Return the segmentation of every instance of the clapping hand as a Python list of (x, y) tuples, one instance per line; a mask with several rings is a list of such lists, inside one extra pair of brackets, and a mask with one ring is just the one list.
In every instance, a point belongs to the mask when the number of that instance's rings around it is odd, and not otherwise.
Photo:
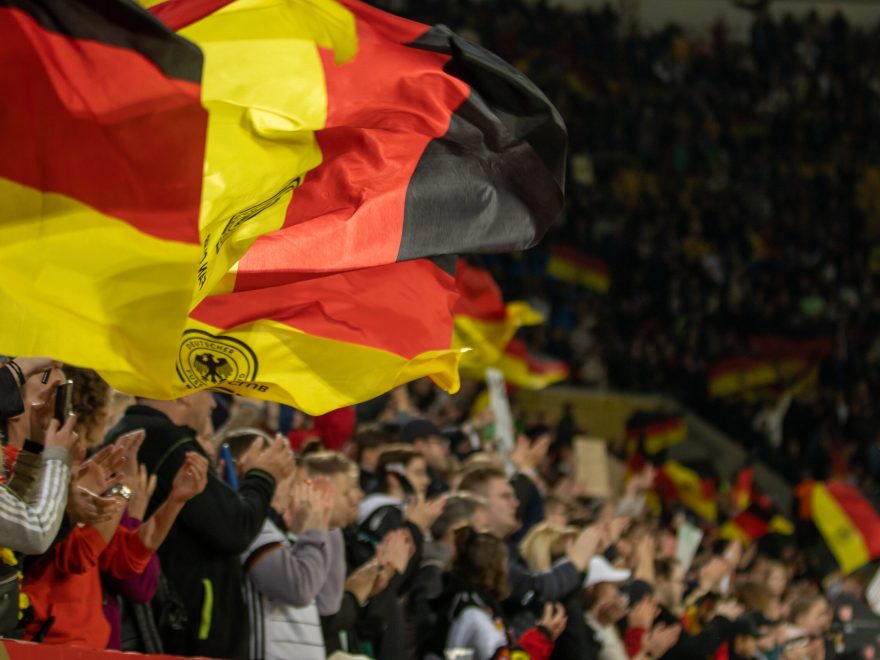
[(195, 452), (187, 452), (185, 460), (179, 469), (174, 479), (169, 497), (174, 502), (183, 504), (202, 492), (205, 488), (207, 483), (207, 475), (209, 464), (207, 458)]

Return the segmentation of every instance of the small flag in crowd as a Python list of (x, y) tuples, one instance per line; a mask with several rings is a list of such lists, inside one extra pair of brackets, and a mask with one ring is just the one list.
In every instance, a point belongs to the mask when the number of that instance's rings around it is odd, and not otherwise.
[(849, 574), (880, 556), (880, 517), (873, 506), (856, 487), (842, 482), (828, 481), (805, 484), (798, 493), (801, 498), (801, 512), (812, 519), (845, 575)]
[(718, 480), (713, 466), (707, 461), (685, 463), (669, 460), (658, 467), (655, 477), (655, 489), (663, 506), (680, 504), (693, 512), (706, 521), (715, 522), (718, 516), (717, 499)]
[(794, 529), (792, 522), (780, 515), (773, 515), (768, 519), (758, 511), (747, 510), (742, 511), (722, 525), (719, 531), (719, 536), (724, 539), (731, 540), (739, 540), (743, 546), (747, 546), (769, 534), (774, 533), (785, 535), (793, 535)]
[(488, 270), (471, 265), (465, 259), (458, 259), (455, 284), (460, 296), (454, 308), (455, 330), (452, 346), (470, 349), (462, 355), (461, 366), (463, 374), (482, 379), (486, 368), (494, 365), (501, 357), (519, 327), (543, 323), (543, 316), (524, 301), (504, 302), (501, 290)]
[(446, 30), (406, 21), (357, 2), (276, 3), (270, 0), (150, 1), (152, 15), (123, 0), (102, 3), (44, 0), (36, 3), (14, 2), (0, 10), (0, 47), (7, 90), (18, 90), (4, 106), (0, 185), (8, 187), (0, 229), (0, 287), (16, 321), (0, 327), (0, 348), (6, 352), (48, 355), (98, 369), (116, 387), (142, 396), (169, 397), (200, 389), (218, 389), (290, 403), (307, 412), (318, 413), (374, 396), (401, 382), (428, 375), (450, 391), (457, 386), (451, 315), (455, 282), (432, 258), (459, 253), (521, 249), (537, 242), (561, 210), (566, 133), (560, 116), (542, 93), (513, 67)]
[(547, 266), (547, 274), (561, 280), (586, 287), (602, 294), (609, 292), (611, 282), (608, 268), (604, 261), (600, 259), (566, 246), (555, 246)]
[(524, 342), (518, 339), (513, 339), (509, 343), (501, 357), (494, 367), (502, 372), (507, 383), (531, 390), (539, 390), (567, 379), (569, 374), (568, 366), (560, 360), (530, 352)]
[(741, 394), (780, 383), (801, 376), (809, 369), (810, 363), (806, 357), (797, 356), (778, 359), (766, 359), (746, 357), (733, 358), (719, 361), (709, 369), (709, 394), (714, 397), (722, 397)]
[(631, 453), (640, 447), (645, 454), (652, 456), (684, 440), (686, 433), (686, 425), (682, 416), (677, 414), (648, 411), (639, 411), (630, 416), (626, 423), (626, 432), (627, 444)]

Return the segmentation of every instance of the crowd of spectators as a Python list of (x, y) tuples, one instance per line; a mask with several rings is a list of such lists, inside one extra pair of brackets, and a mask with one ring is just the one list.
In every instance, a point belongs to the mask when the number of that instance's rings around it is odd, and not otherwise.
[[(877, 621), (866, 607), (863, 576), (816, 575), (792, 538), (771, 534), (746, 548), (708, 528), (693, 553), (683, 552), (684, 511), (674, 505), (659, 513), (646, 506), (654, 468), (632, 474), (618, 497), (594, 499), (579, 496), (572, 455), (558, 450), (561, 428), (526, 427), (509, 455), (500, 450), (489, 418), (480, 417), (441, 429), (434, 422), (446, 407), (442, 396), (426, 396), (422, 383), (403, 388), (360, 410), (352, 423), (336, 420), (322, 436), (301, 416), (288, 421), (277, 405), (202, 392), (168, 402), (117, 394), (93, 372), (42, 359), (18, 358), (0, 364), (0, 416), (3, 422), (5, 464), (0, 495), (4, 578), (0, 612), (1, 635), (51, 644), (221, 658), (322, 658), (326, 657), (523, 659), (786, 658), (862, 657), (864, 645), (875, 645)], [(55, 415), (60, 382), (74, 382), (73, 413), (61, 425)], [(278, 424), (293, 424), (284, 436)]]
[[(619, 497), (583, 498), (570, 450), (571, 418), (535, 428), (518, 419), (522, 433), (509, 455), (499, 447), (490, 415), (471, 413), (475, 383), (451, 399), (423, 380), (360, 406), (315, 420), (271, 404), (201, 392), (170, 402), (115, 393), (96, 373), (43, 358), (0, 360), (0, 636), (51, 644), (221, 658), (313, 658), (363, 656), (392, 660), (438, 658), (633, 659), (875, 657), (880, 626), (866, 604), (867, 570), (849, 576), (817, 570), (793, 538), (771, 533), (745, 548), (708, 525), (693, 557), (682, 552), (683, 530), (694, 529), (683, 509), (647, 507), (653, 468), (630, 475)], [(721, 24), (703, 41), (674, 26), (652, 35), (634, 32), (610, 9), (572, 13), (541, 2), (395, 1), (393, 9), (427, 23), (442, 22), (523, 67), (567, 117), (572, 146), (567, 213), (546, 244), (524, 254), (485, 258), (509, 298), (526, 298), (547, 314), (548, 324), (524, 334), (531, 347), (568, 360), (578, 384), (671, 393), (708, 415), (797, 482), (806, 474), (854, 476), (869, 488), (880, 473), (880, 428), (873, 404), (880, 384), (877, 298), (870, 244), (880, 226), (879, 138), (871, 130), (880, 106), (878, 34), (849, 26), (841, 17), (774, 20), (758, 9), (749, 45), (733, 43)], [(761, 333), (797, 341), (825, 338), (831, 348), (816, 357), (816, 382), (792, 395), (788, 381), (759, 396), (712, 400), (706, 384), (713, 363), (751, 352), (750, 335)], [(575, 246), (609, 264), (612, 290), (604, 295), (549, 279), (544, 272), (554, 245)], [(74, 416), (57, 415), (58, 386), (72, 379)], [(779, 434), (755, 422), (778, 412)]]
[[(422, 22), (447, 24), (525, 69), (560, 109), (569, 127), (571, 150), (565, 218), (542, 246), (523, 254), (485, 259), (510, 298), (524, 297), (548, 314), (548, 326), (525, 334), (531, 346), (573, 364), (573, 380), (588, 385), (671, 394), (706, 416), (774, 465), (795, 484), (808, 475), (825, 478), (834, 464), (870, 488), (880, 474), (880, 430), (874, 404), (880, 391), (880, 299), (876, 291), (878, 263), (871, 255), (880, 230), (880, 142), (874, 127), (880, 119), (880, 50), (877, 26), (850, 26), (842, 15), (773, 18), (766, 3), (740, 3), (755, 8), (749, 41), (737, 43), (722, 22), (698, 36), (675, 25), (645, 35), (609, 8), (572, 11), (546, 2), (422, 0), (389, 4)], [(784, 394), (791, 381), (761, 392), (719, 400), (708, 395), (710, 369), (721, 360), (753, 354), (749, 339), (756, 335), (823, 341), (831, 348), (809, 358), (818, 365), (818, 385), (791, 399)], [(573, 246), (607, 263), (612, 281), (606, 296), (548, 278), (544, 272), (554, 245)], [(777, 418), (783, 432), (760, 423)]]

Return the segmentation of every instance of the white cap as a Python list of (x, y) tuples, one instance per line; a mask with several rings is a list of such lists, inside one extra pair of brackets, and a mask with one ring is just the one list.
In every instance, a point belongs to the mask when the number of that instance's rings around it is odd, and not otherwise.
[(583, 586), (587, 588), (600, 583), (606, 582), (617, 583), (624, 582), (630, 579), (631, 575), (631, 570), (613, 568), (615, 567), (602, 555), (596, 555), (591, 558)]

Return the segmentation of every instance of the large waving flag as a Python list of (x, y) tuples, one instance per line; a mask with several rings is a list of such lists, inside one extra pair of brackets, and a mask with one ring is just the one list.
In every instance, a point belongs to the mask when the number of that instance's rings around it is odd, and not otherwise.
[(464, 259), (459, 259), (456, 268), (456, 286), (460, 294), (454, 309), (455, 323), (453, 346), (470, 349), (462, 356), (461, 369), (467, 375), (481, 379), (487, 367), (494, 366), (502, 356), (519, 327), (543, 323), (543, 316), (524, 301), (505, 303), (501, 290), (488, 270), (470, 264)]
[[(285, 401), (314, 414), (373, 396), (402, 382), (427, 375), (449, 390), (457, 387), (456, 355), (451, 345), (452, 278), (426, 257), (525, 248), (539, 240), (562, 206), (565, 125), (544, 95), (512, 67), (445, 30), (411, 23), (358, 3), (326, 0), (170, 0), (150, 6), (154, 18), (123, 1), (102, 3), (21, 0), (25, 16), (51, 16), (52, 25), (34, 38), (17, 17), (21, 9), (1, 10), (13, 18), (0, 25), (0, 52), (8, 62), (29, 61), (32, 73), (9, 81), (7, 89), (27, 88), (37, 78), (68, 114), (80, 120), (82, 135), (105, 133), (118, 121), (147, 137), (119, 136), (106, 149), (116, 158), (99, 170), (87, 159), (77, 176), (114, 198), (108, 213), (77, 189), (66, 193), (81, 213), (55, 213), (52, 204), (11, 200), (0, 226), (18, 258), (0, 262), (0, 288), (18, 303), (16, 322), (0, 328), (0, 348), (11, 353), (44, 353), (99, 369), (116, 387), (145, 396), (168, 397), (207, 387)], [(4, 133), (18, 132), (38, 145), (24, 160), (41, 177), (59, 146), (35, 139), (54, 118), (42, 111), (46, 100), (25, 93)], [(147, 234), (166, 242), (152, 245), (139, 234), (126, 234), (115, 243), (88, 229), (106, 213)], [(147, 130), (178, 100), (142, 70), (188, 101), (193, 120), (169, 122), (177, 131), (168, 136)], [(45, 237), (58, 243), (54, 263), (14, 273)], [(99, 57), (77, 43), (76, 22), (91, 25), (89, 39), (110, 41), (115, 58)], [(199, 64), (182, 74), (160, 68), (162, 62), (184, 62), (176, 47)], [(7, 176), (21, 153), (1, 153), (0, 175), (21, 185), (22, 176)], [(91, 15), (124, 11), (129, 13), (114, 25), (121, 38)], [(86, 141), (63, 143), (78, 158), (99, 153)], [(143, 212), (152, 205), (178, 212), (173, 223)], [(129, 189), (131, 223), (119, 202), (118, 180)], [(57, 195), (55, 182), (24, 183), (36, 191)], [(96, 80), (119, 82), (89, 88), (76, 66)], [(29, 273), (35, 273), (36, 295), (26, 295)], [(159, 52), (144, 55), (135, 46), (143, 41)], [(60, 50), (48, 54), (41, 38)], [(76, 101), (93, 111), (84, 115)], [(33, 336), (35, 324), (47, 330)]]
[(132, 373), (155, 388), (170, 390), (176, 355), (191, 301), (195, 271), (202, 251), (198, 225), (207, 116), (199, 101), (203, 59), (201, 51), (129, 2), (21, 2), (0, 3), (0, 285), (4, 319), (0, 327), (0, 350), (12, 354), (47, 354), (113, 371)]

